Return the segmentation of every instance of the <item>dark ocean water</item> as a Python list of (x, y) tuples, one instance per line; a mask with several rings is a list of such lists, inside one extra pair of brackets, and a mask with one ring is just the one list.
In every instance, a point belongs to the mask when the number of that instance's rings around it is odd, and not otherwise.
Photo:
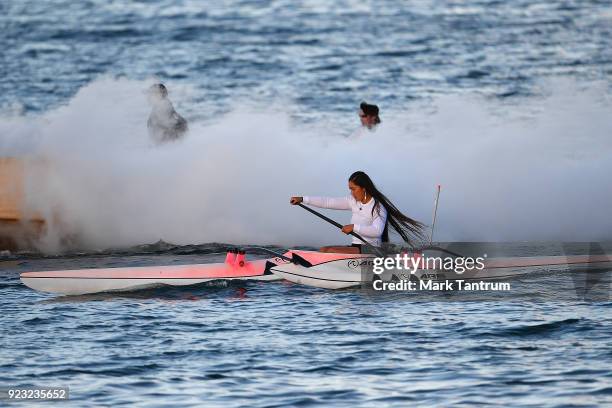
[(411, 100), (467, 90), (493, 98), (509, 98), (540, 94), (540, 80), (553, 77), (569, 77), (584, 81), (603, 80), (609, 84), (612, 73), (612, 7), (609, 1), (593, 0), (539, 1), (476, 0), (453, 2), (432, 0), (400, 2), (392, 1), (217, 1), (205, 5), (196, 1), (121, 2), (117, 1), (8, 1), (0, 3), (1, 58), (0, 106), (21, 103), (26, 111), (40, 111), (65, 101), (81, 87), (104, 73), (140, 79), (155, 75), (166, 82), (191, 84), (196, 90), (191, 116), (206, 116), (229, 107), (238, 99), (288, 102), (299, 116), (335, 115), (339, 112), (353, 112), (360, 99), (372, 99), (386, 108), (405, 107)]
[[(26, 386), (69, 386), (72, 403), (78, 406), (270, 406), (407, 406), (472, 406), (476, 404), (507, 406), (604, 406), (612, 400), (610, 337), (612, 333), (611, 271), (555, 271), (537, 267), (530, 275), (512, 280), (511, 292), (473, 294), (423, 293), (396, 293), (374, 294), (360, 290), (329, 291), (281, 282), (218, 282), (183, 288), (163, 288), (127, 293), (61, 297), (38, 293), (20, 284), (17, 273), (31, 270), (218, 262), (224, 260), (223, 245), (172, 247), (159, 244), (122, 251), (49, 257), (23, 254), (1, 262), (0, 303), (3, 346), (0, 361), (0, 384)], [(558, 253), (564, 249), (557, 244), (504, 244), (506, 254)], [(598, 281), (586, 293), (584, 283), (589, 275)], [(584, 253), (586, 246), (579, 245), (565, 252)]]
[[(583, 271), (555, 272), (542, 269), (512, 282), (512, 293), (466, 299), (456, 295), (392, 294), (377, 296), (358, 290), (332, 292), (279, 282), (217, 283), (179, 289), (172, 288), (66, 298), (37, 293), (23, 286), (17, 277), (21, 271), (220, 262), (224, 256), (224, 246), (200, 245), (175, 247), (158, 244), (121, 250), (50, 256), (29, 253), (4, 255), (0, 262), (0, 386), (69, 386), (73, 406), (382, 406), (604, 406), (612, 404), (612, 303), (610, 299), (610, 272), (599, 272), (598, 296), (587, 296), (579, 290), (585, 278)], [(28, 113), (41, 113), (68, 102), (79, 89), (104, 74), (139, 79), (156, 76), (163, 81), (192, 88), (191, 100), (179, 106), (191, 120), (229, 110), (238, 101), (247, 100), (257, 104), (284, 103), (291, 114), (306, 121), (318, 117), (355, 122), (354, 108), (361, 99), (373, 100), (386, 109), (404, 109), (412, 103), (442, 94), (473, 93), (514, 105), (543, 96), (542, 81), (555, 77), (610, 86), (612, 75), (612, 4), (608, 1), (345, 1), (217, 1), (213, 2), (27, 1), (0, 1), (0, 108)], [(513, 255), (546, 255), (559, 252), (560, 244), (522, 244), (505, 248)]]

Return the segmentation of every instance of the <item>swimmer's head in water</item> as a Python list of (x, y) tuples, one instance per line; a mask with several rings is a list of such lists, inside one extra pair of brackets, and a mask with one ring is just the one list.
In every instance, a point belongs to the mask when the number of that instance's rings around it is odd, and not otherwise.
[(369, 104), (363, 101), (360, 105), (359, 115), (361, 122), (363, 126), (372, 127), (380, 123), (381, 121), (379, 115), (379, 109), (377, 105)]

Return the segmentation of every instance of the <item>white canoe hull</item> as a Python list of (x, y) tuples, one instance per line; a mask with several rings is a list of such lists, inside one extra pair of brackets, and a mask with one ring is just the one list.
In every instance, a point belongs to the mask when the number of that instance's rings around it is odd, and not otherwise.
[(293, 250), (292, 253), (298, 255), (312, 264), (312, 266), (308, 267), (293, 263), (288, 263), (281, 267), (275, 266), (270, 269), (276, 275), (288, 281), (309, 286), (330, 289), (339, 289), (353, 287), (361, 285), (361, 264), (370, 262), (374, 259), (374, 255), (324, 253), (313, 251), (303, 251)]
[(329, 289), (340, 289), (360, 286), (362, 282), (362, 275), (360, 269), (350, 269), (346, 267), (346, 262), (342, 261), (335, 261), (321, 265), (316, 265), (309, 268), (294, 264), (288, 264), (280, 268), (274, 267), (271, 269), (274, 274), (288, 281), (299, 284), (315, 287)]

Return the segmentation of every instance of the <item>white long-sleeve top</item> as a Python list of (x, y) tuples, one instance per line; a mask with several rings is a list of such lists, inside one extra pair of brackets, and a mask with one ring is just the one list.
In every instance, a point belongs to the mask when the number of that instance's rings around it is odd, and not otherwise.
[[(372, 211), (375, 201), (372, 197), (366, 204), (357, 201), (351, 196), (335, 198), (325, 197), (304, 196), (302, 201), (306, 204), (321, 208), (344, 210), (352, 210), (351, 222), (354, 226), (353, 231), (361, 236), (369, 243), (375, 246), (381, 246), (382, 242), (382, 236), (386, 224), (387, 216), (387, 212), (383, 205), (379, 205), (377, 209)], [(354, 236), (352, 242), (356, 244), (364, 244)]]

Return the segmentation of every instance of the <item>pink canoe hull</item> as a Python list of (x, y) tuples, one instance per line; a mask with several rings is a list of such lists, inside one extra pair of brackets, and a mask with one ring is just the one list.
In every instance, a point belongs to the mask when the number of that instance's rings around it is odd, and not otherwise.
[[(281, 279), (266, 271), (266, 260), (258, 260), (245, 263), (243, 267), (221, 263), (167, 266), (89, 269), (34, 272), (26, 272), (21, 274), (21, 280), (26, 286), (39, 291), (67, 295), (78, 295), (111, 291), (128, 291), (165, 285), (178, 286), (192, 285), (215, 280), (251, 279), (256, 280), (276, 280)], [(274, 263), (285, 262), (277, 257)]]

